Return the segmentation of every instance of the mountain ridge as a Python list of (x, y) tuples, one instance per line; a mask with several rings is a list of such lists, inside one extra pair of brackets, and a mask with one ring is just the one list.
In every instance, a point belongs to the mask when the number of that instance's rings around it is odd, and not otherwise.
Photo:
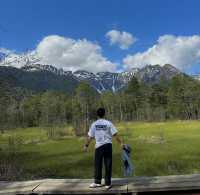
[(154, 83), (158, 82), (161, 78), (161, 77), (167, 80), (171, 79), (174, 75), (181, 73), (180, 71), (171, 65), (167, 64), (163, 66), (157, 65), (148, 65), (140, 69), (138, 68), (133, 68), (132, 70), (119, 73), (115, 72), (107, 72), (109, 71), (93, 73), (85, 70), (78, 70), (73, 72), (71, 71), (65, 71), (62, 69), (58, 69), (51, 65), (46, 65), (34, 64), (36, 65), (31, 65), (25, 66), (20, 69), (22, 69), (29, 72), (33, 71), (48, 71), (53, 73), (57, 75), (61, 75), (70, 76), (77, 80), (78, 82), (82, 81), (86, 81), (96, 90), (100, 93), (107, 90), (111, 90), (111, 91), (115, 92), (126, 86), (130, 79), (134, 76), (140, 81)]
[[(66, 71), (62, 69), (59, 69), (51, 65), (32, 64), (30, 65), (25, 65), (20, 68), (16, 68), (13, 72), (13, 76), (18, 78), (16, 80), (23, 80), (22, 78), (26, 78), (25, 81), (19, 81), (19, 83), (28, 82), (32, 82), (27, 77), (28, 75), (33, 78), (34, 82), (40, 85), (48, 86), (48, 78), (50, 83), (52, 78), (58, 85), (62, 83), (60, 80), (64, 81), (65, 80), (72, 83), (76, 85), (81, 81), (87, 81), (98, 93), (102, 93), (104, 91), (109, 91), (116, 92), (127, 86), (128, 83), (134, 75), (139, 81), (151, 84), (157, 83), (161, 79), (169, 80), (174, 76), (181, 73), (178, 69), (171, 65), (167, 64), (163, 66), (157, 65), (148, 65), (142, 68), (135, 68), (129, 71), (119, 72), (121, 73), (113, 72), (106, 72), (108, 71), (102, 72), (94, 73), (84, 70), (78, 70), (73, 72), (71, 71)], [(2, 76), (3, 67), (7, 67), (7, 73), (8, 71), (13, 66), (1, 66), (0, 75)], [(54, 86), (53, 88), (56, 89), (56, 87), (53, 83), (50, 84)], [(24, 75), (19, 79), (19, 74)], [(6, 72), (4, 69), (4, 75)], [(46, 82), (42, 81), (46, 79)], [(34, 89), (38, 87), (35, 86)]]
[[(90, 85), (93, 88), (99, 93), (106, 91), (116, 92), (126, 87), (128, 83), (134, 75), (140, 81), (148, 84), (153, 84), (158, 82), (162, 79), (166, 80), (170, 80), (174, 76), (181, 73), (178, 69), (171, 65), (167, 64), (163, 66), (157, 65), (147, 65), (141, 68), (133, 68), (130, 70), (122, 72), (107, 72), (109, 71), (93, 73), (85, 70), (67, 71), (61, 68), (57, 68), (53, 65), (41, 64), (39, 59), (37, 57), (36, 53), (28, 52), (20, 55), (13, 54), (7, 55), (1, 54), (0, 67), (0, 75), (4, 77), (4, 78), (9, 75), (15, 79), (19, 86), (27, 86), (31, 88), (35, 83), (34, 89), (36, 89), (38, 84), (38, 89), (52, 89), (50, 88), (56, 89), (54, 82), (61, 86), (57, 86), (57, 88), (65, 89), (64, 83), (72, 83), (72, 88), (76, 86), (79, 82), (83, 81), (87, 81)], [(33, 84), (28, 77), (28, 76), (33, 79)], [(8, 68), (14, 66), (18, 69)], [(2, 67), (9, 67), (6, 69)], [(49, 81), (49, 86), (47, 85)]]

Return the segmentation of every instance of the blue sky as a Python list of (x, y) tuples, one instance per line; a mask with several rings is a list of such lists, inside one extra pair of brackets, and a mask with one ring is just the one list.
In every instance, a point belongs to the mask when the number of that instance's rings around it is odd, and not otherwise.
[[(81, 39), (85, 39), (99, 45), (102, 49), (101, 54), (110, 61), (117, 64), (119, 70), (123, 64), (123, 60), (128, 55), (133, 55), (139, 52), (144, 52), (156, 44), (159, 37), (166, 35), (173, 35), (175, 40), (178, 36), (190, 37), (200, 34), (200, 14), (199, 10), (200, 4), (199, 0), (122, 0), (35, 0), (2, 0), (0, 7), (0, 47), (6, 48), (18, 52), (23, 52), (27, 50), (34, 50), (43, 38), (52, 35), (58, 35), (62, 37), (67, 37), (76, 40)], [(121, 32), (126, 31), (138, 40), (127, 49), (120, 49), (117, 44), (110, 45), (109, 38), (104, 35), (111, 30), (115, 30)], [(192, 61), (193, 65), (182, 69), (193, 73), (200, 72), (199, 63), (199, 58)], [(135, 62), (135, 57), (132, 61)]]

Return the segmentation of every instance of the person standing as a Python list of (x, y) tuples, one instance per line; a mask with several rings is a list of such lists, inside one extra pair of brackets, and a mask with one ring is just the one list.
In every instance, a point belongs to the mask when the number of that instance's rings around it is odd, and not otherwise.
[(85, 146), (84, 145), (84, 150), (87, 151), (90, 144), (93, 139), (95, 139), (96, 143), (95, 147), (94, 168), (94, 183), (93, 183), (88, 187), (93, 188), (104, 186), (101, 184), (102, 176), (102, 168), (103, 162), (104, 160), (105, 174), (105, 188), (107, 189), (111, 188), (112, 165), (112, 137), (115, 137), (117, 142), (121, 145), (122, 149), (124, 145), (121, 138), (118, 136), (118, 132), (115, 126), (110, 121), (105, 119), (105, 109), (100, 107), (97, 111), (98, 120), (97, 120), (91, 124)]

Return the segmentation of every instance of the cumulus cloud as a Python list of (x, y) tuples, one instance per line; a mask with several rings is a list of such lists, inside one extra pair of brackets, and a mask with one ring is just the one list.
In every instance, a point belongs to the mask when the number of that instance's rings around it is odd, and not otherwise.
[(18, 68), (22, 66), (26, 65), (30, 63), (40, 63), (46, 65), (52, 65), (58, 68), (61, 68), (65, 70), (69, 70), (73, 71), (80, 70), (85, 70), (93, 72), (97, 72), (106, 71), (115, 72), (117, 64), (113, 63), (103, 56), (101, 47), (97, 44), (92, 42), (85, 39), (80, 40), (76, 40), (56, 35), (50, 35), (41, 40), (37, 46), (35, 50), (22, 54), (17, 54), (8, 50), (2, 48), (0, 51), (10, 54), (4, 59), (4, 61), (0, 64), (14, 66)]
[(129, 33), (124, 31), (122, 32), (115, 30), (110, 30), (110, 31), (106, 33), (106, 37), (109, 39), (110, 43), (110, 45), (115, 45), (115, 44), (119, 46), (120, 48), (124, 50), (129, 48), (132, 44), (136, 42), (137, 39), (134, 37)]
[(36, 49), (36, 51), (42, 63), (55, 65), (56, 67), (66, 69), (64, 70), (69, 70), (73, 71), (81, 69), (81, 70), (85, 70), (94, 72), (105, 71), (115, 71), (116, 69), (116, 64), (113, 63), (106, 59), (102, 54), (102, 50), (100, 46), (96, 44), (85, 39), (80, 40), (76, 40), (59, 36), (57, 35), (52, 35), (44, 38), (38, 45)]
[(125, 69), (130, 69), (134, 67), (142, 67), (148, 64), (153, 64), (151, 65), (158, 64), (162, 65), (167, 64), (171, 64), (175, 66), (181, 70), (183, 70), (199, 62), (200, 62), (200, 35), (186, 36), (162, 35), (164, 36), (160, 36), (155, 45), (143, 52), (139, 52), (135, 54), (126, 56), (123, 60), (124, 65)]
[(18, 68), (25, 65), (37, 63), (52, 65), (58, 68), (62, 68), (65, 70), (69, 70), (73, 71), (80, 70), (85, 70), (90, 71), (96, 73), (96, 72), (107, 71), (114, 72), (118, 71), (127, 70), (136, 67), (140, 68), (148, 64), (158, 64), (162, 65), (167, 64), (171, 64), (183, 71), (189, 70), (189, 68), (196, 64), (200, 63), (200, 35), (187, 36), (183, 36), (165, 35), (159, 37), (157, 41), (154, 45), (143, 52), (139, 52), (131, 55), (127, 55), (122, 61), (123, 66), (120, 67), (120, 70), (117, 69), (118, 64), (112, 62), (102, 55), (102, 48), (97, 44), (86, 39), (81, 39), (77, 40), (69, 38), (56, 35), (52, 35), (46, 37), (40, 41), (36, 48), (33, 50), (22, 54), (18, 54), (10, 50), (4, 48), (0, 48), (0, 65), (6, 65), (18, 67)]

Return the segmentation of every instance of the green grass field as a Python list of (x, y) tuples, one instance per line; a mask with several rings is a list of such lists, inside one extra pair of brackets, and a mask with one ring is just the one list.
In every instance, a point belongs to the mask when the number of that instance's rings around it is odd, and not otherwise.
[[(41, 128), (34, 128), (10, 130), (0, 135), (0, 152), (1, 174), (7, 175), (8, 178), (21, 180), (26, 179), (47, 178), (91, 178), (93, 175), (93, 162), (94, 142), (90, 147), (88, 153), (83, 152), (84, 137), (75, 137), (71, 127), (65, 127), (63, 128), (56, 128), (54, 132)], [(132, 146), (132, 158), (135, 168), (134, 175), (162, 175), (200, 173), (200, 121), (176, 121), (174, 122), (168, 122), (148, 123), (144, 122), (128, 123), (121, 123), (116, 125), (125, 142)], [(121, 157), (121, 151), (115, 140), (113, 140), (113, 177), (123, 177)]]

